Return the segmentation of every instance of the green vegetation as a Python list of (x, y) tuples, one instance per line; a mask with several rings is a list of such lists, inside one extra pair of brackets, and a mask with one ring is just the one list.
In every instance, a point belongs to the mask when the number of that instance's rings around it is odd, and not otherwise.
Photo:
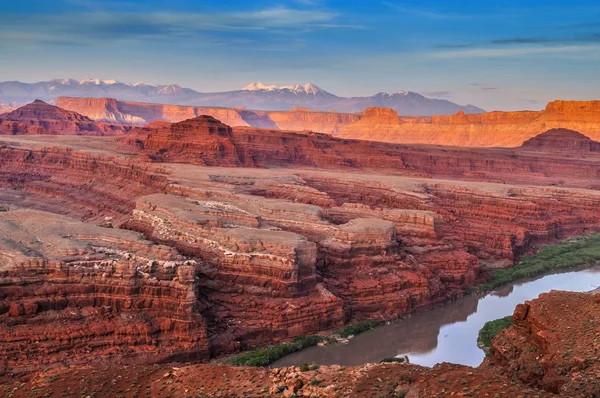
[(224, 363), (230, 364), (236, 366), (252, 366), (259, 367), (268, 365), (284, 356), (317, 344), (325, 338), (318, 336), (302, 336), (296, 338), (290, 342), (284, 343), (278, 345), (250, 351), (242, 353), (226, 359)]
[(517, 265), (511, 268), (494, 270), (492, 278), (488, 281), (476, 287), (482, 290), (488, 291), (521, 279), (535, 277), (554, 270), (568, 269), (600, 261), (600, 232), (591, 234), (572, 239), (566, 242), (553, 245), (544, 248), (534, 255), (524, 256), (521, 262)]
[[(323, 341), (335, 342), (335, 338), (331, 336), (339, 336), (343, 338), (347, 338), (352, 335), (356, 335), (378, 326), (382, 322), (373, 320), (368, 320), (345, 326), (342, 328), (332, 332), (330, 337), (314, 336), (301, 336), (296, 338), (290, 342), (284, 343), (274, 346), (248, 351), (225, 359), (219, 362), (237, 366), (251, 366), (260, 367), (267, 366), (279, 359), (287, 355), (318, 344)], [(301, 368), (306, 367), (306, 371), (310, 369), (307, 364), (302, 364)]]
[(364, 320), (366, 321), (361, 321), (357, 323), (345, 326), (333, 332), (333, 334), (336, 334), (343, 338), (346, 338), (350, 336), (354, 336), (369, 330), (379, 325), (382, 322), (375, 320)]
[(306, 372), (310, 370), (309, 365), (306, 363), (302, 363), (299, 368), (301, 372)]
[(512, 326), (512, 316), (508, 316), (506, 317), (487, 322), (481, 329), (479, 332), (478, 341), (485, 347), (490, 347), (491, 340), (499, 333), (503, 330), (511, 326)]

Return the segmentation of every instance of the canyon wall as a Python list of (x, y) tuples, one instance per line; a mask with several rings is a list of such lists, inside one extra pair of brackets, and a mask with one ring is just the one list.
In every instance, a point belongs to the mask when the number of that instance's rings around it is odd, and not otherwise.
[(208, 359), (208, 343), (205, 319), (200, 313), (194, 290), (196, 262), (184, 260), (172, 247), (154, 245), (132, 232), (94, 226), (55, 214), (29, 210), (13, 210), (0, 213), (0, 228), (3, 238), (0, 242), (0, 272), (2, 279), (0, 286), (0, 341), (1, 372), (20, 373), (58, 364), (85, 364), (92, 360), (116, 356), (120, 357), (135, 354), (153, 361), (174, 356)]
[[(408, 176), (456, 178), (475, 181), (509, 183), (515, 182), (548, 185), (568, 185), (595, 189), (598, 185), (595, 179), (600, 173), (599, 154), (592, 150), (599, 144), (576, 132), (563, 129), (551, 130), (540, 135), (536, 139), (521, 147), (512, 149), (481, 149), (476, 151), (466, 148), (405, 145), (342, 139), (319, 133), (302, 133), (245, 127), (232, 128), (211, 117), (199, 117), (178, 123), (154, 125), (143, 128), (137, 128), (124, 140), (139, 149), (154, 161), (187, 163), (216, 166), (273, 167), (315, 167), (329, 169), (367, 169), (391, 172)], [(574, 148), (568, 151), (578, 155), (569, 157), (563, 150), (570, 145)]]
[(285, 130), (308, 130), (332, 134), (336, 132), (341, 125), (355, 122), (361, 118), (358, 114), (313, 111), (303, 108), (296, 108), (289, 111), (258, 111), (239, 108), (203, 107), (145, 103), (141, 102), (121, 101), (110, 98), (84, 98), (58, 97), (57, 106), (83, 114), (97, 121), (116, 123), (143, 124), (155, 121), (178, 122), (203, 115), (211, 116), (231, 126), (250, 126), (262, 128), (275, 128)]
[(460, 112), (452, 116), (412, 117), (399, 116), (394, 110), (387, 108), (368, 108), (362, 113), (317, 112), (302, 108), (298, 108), (287, 111), (259, 111), (240, 108), (196, 107), (130, 102), (107, 98), (82, 98), (60, 97), (57, 102), (58, 106), (80, 113), (98, 121), (114, 123), (144, 124), (155, 121), (177, 122), (203, 115), (211, 116), (232, 127), (248, 127), (300, 131), (307, 130), (335, 135), (343, 138), (400, 143), (479, 147), (518, 147), (525, 141), (543, 131), (555, 128), (565, 128), (578, 131), (595, 140), (600, 140), (600, 101), (556, 101), (549, 103), (543, 111), (499, 112), (490, 112), (479, 114), (467, 114)]
[(549, 103), (543, 111), (503, 112), (491, 112), (479, 114), (467, 114), (460, 112), (453, 116), (413, 117), (398, 117), (392, 109), (372, 108), (365, 110), (363, 118), (357, 123), (342, 126), (336, 135), (340, 137), (376, 141), (478, 147), (517, 147), (527, 140), (543, 131), (555, 128), (563, 128), (575, 130), (595, 140), (600, 140), (600, 101), (555, 101)]

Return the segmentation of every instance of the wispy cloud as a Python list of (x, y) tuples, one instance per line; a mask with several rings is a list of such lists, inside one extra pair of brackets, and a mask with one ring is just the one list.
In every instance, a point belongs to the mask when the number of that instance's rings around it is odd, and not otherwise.
[(435, 52), (430, 54), (431, 57), (436, 58), (448, 59), (457, 58), (482, 58), (503, 57), (526, 56), (530, 55), (549, 54), (572, 53), (581, 52), (600, 49), (598, 46), (584, 45), (571, 45), (569, 46), (525, 47), (494, 49), (477, 49), (453, 51), (449, 51)]
[(470, 83), (469, 85), (480, 89), (483, 90), (495, 90), (498, 88), (486, 83)]
[(544, 37), (513, 37), (490, 40), (486, 42), (472, 43), (446, 43), (434, 45), (434, 48), (441, 48), (454, 49), (467, 48), (484, 45), (504, 46), (513, 45), (524, 45), (537, 44), (544, 45), (575, 44), (600, 43), (600, 33), (592, 33), (592, 34), (573, 36), (566, 36), (558, 37), (554, 36)]
[(450, 97), (452, 93), (449, 91), (422, 91), (421, 94), (428, 97), (441, 98), (446, 98)]
[(388, 1), (382, 1), (381, 3), (386, 6), (401, 13), (413, 15), (433, 19), (468, 19), (472, 16), (458, 14), (454, 13), (445, 13), (416, 8), (411, 8), (396, 4), (392, 2)]
[(598, 33), (588, 35), (573, 37), (521, 37), (509, 38), (492, 40), (488, 43), (497, 45), (520, 44), (544, 44), (589, 43), (600, 42), (600, 34)]
[[(16, 32), (29, 32), (26, 42), (33, 42), (37, 36), (41, 42), (48, 40), (77, 44), (111, 40), (115, 41), (122, 40), (195, 38), (201, 33), (254, 32), (270, 33), (279, 30), (295, 30), (299, 32), (318, 29), (349, 29), (362, 27), (338, 22), (340, 15), (336, 13), (317, 10), (301, 10), (285, 7), (276, 7), (255, 11), (219, 13), (187, 13), (165, 12), (134, 13), (101, 11), (64, 14), (0, 15), (0, 40), (5, 40)], [(6, 42), (2, 45), (11, 45)]]

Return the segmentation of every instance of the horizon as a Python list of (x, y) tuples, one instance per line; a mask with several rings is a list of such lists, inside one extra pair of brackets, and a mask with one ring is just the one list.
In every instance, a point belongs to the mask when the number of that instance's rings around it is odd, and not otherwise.
[(482, 4), (471, 0), (452, 5), (439, 0), (423, 2), (405, 1), (269, 0), (251, 4), (237, 0), (223, 1), (219, 6), (187, 0), (175, 0), (166, 5), (156, 0), (131, 0), (126, 2), (78, 0), (59, 0), (50, 4), (40, 0), (29, 0), (18, 4), (10, 3), (0, 5), (2, 18), (0, 26), (0, 81), (46, 81), (61, 76), (78, 80), (94, 76), (126, 82), (148, 82), (159, 85), (175, 84), (204, 93), (238, 90), (253, 81), (278, 86), (310, 82), (340, 97), (370, 96), (380, 92), (409, 91), (463, 105), (470, 104), (489, 110), (539, 110), (552, 100), (595, 100), (600, 89), (600, 82), (595, 76), (600, 54), (600, 4), (585, 0), (574, 0), (567, 9), (560, 1), (504, 1), (500, 4)]

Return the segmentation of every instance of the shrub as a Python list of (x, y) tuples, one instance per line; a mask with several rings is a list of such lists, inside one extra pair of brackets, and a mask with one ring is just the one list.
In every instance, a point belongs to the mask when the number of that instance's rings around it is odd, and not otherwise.
[(309, 367), (307, 363), (302, 363), (299, 368), (301, 372), (305, 372), (309, 371)]
[(490, 347), (490, 344), (493, 338), (503, 330), (511, 326), (512, 326), (512, 316), (508, 316), (506, 317), (487, 322), (479, 331), (478, 340), (480, 342), (486, 347)]

